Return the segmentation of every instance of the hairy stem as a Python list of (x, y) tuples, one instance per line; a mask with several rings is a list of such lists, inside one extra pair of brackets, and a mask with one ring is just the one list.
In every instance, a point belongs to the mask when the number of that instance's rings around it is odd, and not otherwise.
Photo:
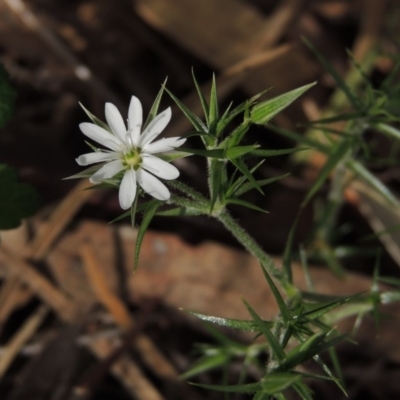
[(243, 246), (247, 250), (259, 260), (265, 267), (270, 274), (277, 280), (288, 295), (292, 296), (297, 293), (297, 289), (288, 281), (282, 271), (276, 266), (274, 262), (268, 254), (266, 254), (253, 238), (236, 222), (226, 210), (225, 210), (215, 217), (233, 234), (233, 235)]

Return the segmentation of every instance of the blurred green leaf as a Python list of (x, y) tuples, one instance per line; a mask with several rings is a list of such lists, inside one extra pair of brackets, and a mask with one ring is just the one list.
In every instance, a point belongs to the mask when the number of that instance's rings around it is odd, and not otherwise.
[(4, 164), (0, 164), (0, 230), (12, 229), (17, 227), (21, 224), (21, 219), (29, 217), (33, 215), (37, 211), (40, 201), (39, 195), (37, 193), (30, 185), (18, 182), (18, 174), (16, 170)]
[(400, 207), (400, 204), (398, 200), (386, 186), (359, 162), (355, 160), (350, 160), (345, 164), (352, 170), (368, 184), (385, 199), (392, 205), (396, 207)]
[(307, 39), (303, 38), (303, 40), (306, 44), (313, 52), (327, 71), (328, 71), (336, 83), (339, 88), (343, 91), (348, 99), (352, 104), (356, 110), (360, 110), (363, 108), (361, 102), (358, 97), (350, 88), (347, 84), (342, 76), (337, 72), (333, 66)]
[(181, 379), (187, 379), (202, 373), (219, 367), (228, 364), (230, 356), (226, 353), (222, 352), (218, 352), (217, 354), (208, 356), (201, 357), (200, 359), (196, 361), (194, 365), (187, 371), (180, 376)]

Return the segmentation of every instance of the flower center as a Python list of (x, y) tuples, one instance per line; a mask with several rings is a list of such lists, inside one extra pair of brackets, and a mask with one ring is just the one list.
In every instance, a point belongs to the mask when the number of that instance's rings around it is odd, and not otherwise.
[(127, 167), (133, 167), (135, 171), (139, 169), (143, 161), (141, 156), (140, 155), (140, 151), (136, 149), (133, 149), (128, 153), (124, 155), (123, 164)]

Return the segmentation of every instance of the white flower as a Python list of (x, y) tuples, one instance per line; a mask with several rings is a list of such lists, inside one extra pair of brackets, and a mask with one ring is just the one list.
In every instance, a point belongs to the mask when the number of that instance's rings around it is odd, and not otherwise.
[(182, 145), (187, 140), (177, 137), (166, 138), (153, 142), (165, 128), (171, 119), (171, 109), (169, 108), (155, 117), (141, 134), (142, 120), (142, 107), (140, 101), (132, 95), (128, 115), (128, 130), (120, 113), (112, 103), (105, 103), (105, 116), (112, 133), (93, 123), (80, 123), (80, 128), (84, 135), (104, 146), (111, 150), (102, 150), (82, 155), (76, 159), (77, 163), (82, 166), (103, 162), (107, 163), (90, 177), (91, 183), (99, 183), (103, 180), (113, 178), (116, 174), (125, 171), (119, 189), (119, 201), (122, 209), (129, 209), (132, 205), (136, 195), (137, 185), (141, 186), (143, 190), (155, 198), (161, 200), (166, 200), (170, 199), (170, 193), (166, 186), (156, 177), (167, 180), (174, 180), (180, 175), (176, 167), (156, 156), (156, 154), (170, 151)]

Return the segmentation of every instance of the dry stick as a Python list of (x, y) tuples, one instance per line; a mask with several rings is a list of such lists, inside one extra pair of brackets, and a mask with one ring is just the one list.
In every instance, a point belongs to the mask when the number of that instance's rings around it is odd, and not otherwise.
[(44, 258), (52, 245), (65, 228), (72, 218), (79, 210), (93, 193), (91, 190), (83, 190), (91, 184), (85, 179), (80, 181), (58, 206), (47, 221), (41, 228), (38, 233), (29, 246), (27, 256), (35, 260), (39, 260)]
[(20, 350), (36, 331), (40, 326), (47, 314), (49, 310), (48, 306), (42, 305), (37, 310), (34, 314), (30, 316), (27, 320), (11, 339), (10, 339), (5, 348), (0, 359), (0, 381), (6, 372), (8, 368), (12, 363)]
[(0, 333), (2, 329), (4, 324), (8, 318), (17, 307), (28, 302), (32, 298), (33, 294), (29, 289), (22, 287), (21, 282), (18, 276), (12, 276), (7, 279), (3, 285), (0, 290)]
[(15, 15), (20, 19), (24, 26), (38, 36), (65, 64), (71, 68), (75, 77), (86, 84), (96, 93), (120, 106), (121, 104), (120, 100), (111, 90), (95, 77), (87, 65), (80, 62), (77, 58), (52, 31), (46, 27), (44, 23), (39, 20), (33, 12), (23, 0), (4, 0), (4, 2)]
[(2, 260), (2, 266), (9, 277), (16, 276), (24, 283), (40, 298), (59, 315), (61, 319), (67, 322), (73, 322), (75, 318), (77, 309), (73, 301), (68, 298), (43, 276), (30, 264), (6, 249), (4, 245), (0, 249), (0, 260)]
[[(118, 362), (113, 363), (110, 368), (112, 373), (123, 382), (125, 388), (137, 398), (141, 400), (164, 400), (163, 396), (158, 391), (143, 375), (139, 368), (131, 361), (127, 355), (122, 355), (118, 358)], [(115, 350), (115, 346), (108, 340), (101, 339), (91, 343), (90, 346), (92, 352), (100, 359), (106, 359)]]
[[(126, 332), (136, 329), (136, 324), (123, 302), (113, 293), (108, 284), (107, 280), (98, 267), (98, 263), (92, 247), (90, 244), (87, 243), (82, 246), (80, 254), (81, 254), (85, 270), (91, 285), (98, 299), (114, 317), (117, 324)], [(134, 344), (140, 353), (146, 363), (160, 378), (177, 380), (178, 373), (173, 366), (164, 356), (147, 336), (139, 333), (135, 338)]]
[[(39, 297), (51, 308), (52, 308), (61, 319), (68, 323), (73, 323), (81, 311), (81, 307), (68, 298), (43, 276), (31, 265), (5, 249), (4, 246), (0, 250), (0, 259), (5, 272), (10, 276), (18, 276), (22, 282), (26, 284)], [(117, 378), (121, 379), (124, 386), (129, 388), (135, 381), (131, 380), (140, 373), (138, 368), (133, 361), (128, 359), (122, 362), (116, 360), (113, 367), (119, 373), (114, 373)], [(101, 350), (105, 347), (98, 344), (97, 340), (92, 340), (87, 345), (90, 350), (97, 356), (106, 357), (105, 353)], [(152, 384), (142, 375), (139, 382), (136, 382), (139, 387), (147, 386), (152, 393)], [(120, 373), (127, 365), (128, 371), (137, 371), (133, 375), (130, 373), (125, 375)], [(161, 399), (161, 397), (141, 397), (141, 400), (152, 400)], [(111, 343), (112, 340), (108, 339), (100, 338), (101, 341), (107, 340)], [(136, 396), (137, 392), (131, 392), (132, 397)]]
[(271, 16), (267, 18), (264, 24), (264, 28), (260, 32), (249, 45), (248, 49), (251, 54), (256, 53), (263, 49), (269, 48), (275, 45), (286, 32), (287, 30), (301, 14), (302, 9), (308, 0), (286, 0), (276, 7)]

